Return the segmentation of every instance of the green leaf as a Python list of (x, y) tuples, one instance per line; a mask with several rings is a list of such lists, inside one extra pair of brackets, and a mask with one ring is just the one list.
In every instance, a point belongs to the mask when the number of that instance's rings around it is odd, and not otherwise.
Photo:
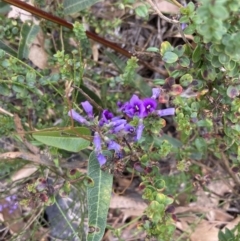
[(155, 85), (161, 85), (165, 84), (165, 80), (163, 79), (154, 79), (153, 82)]
[(159, 53), (159, 49), (156, 47), (150, 47), (146, 49), (146, 51), (151, 52), (155, 52)]
[(210, 12), (213, 14), (213, 18), (215, 18), (219, 20), (223, 20), (228, 18), (229, 14), (226, 8), (226, 7), (223, 6), (219, 4), (215, 4), (217, 5), (214, 5), (210, 7), (209, 8)]
[(213, 56), (211, 60), (211, 65), (212, 63), (213, 67), (218, 68), (222, 66), (222, 65), (219, 61), (219, 60), (218, 56)]
[(11, 9), (10, 5), (9, 4), (4, 2), (0, 2), (0, 14), (3, 15), (7, 14)]
[(160, 54), (163, 56), (166, 52), (170, 52), (173, 51), (174, 48), (173, 48), (169, 42), (165, 41), (163, 42), (162, 42), (160, 50)]
[(35, 71), (28, 71), (26, 75), (26, 81), (28, 85), (33, 86), (36, 81), (36, 75)]
[(147, 18), (149, 16), (148, 13), (148, 9), (146, 5), (142, 5), (138, 6), (135, 10), (136, 15), (142, 18)]
[(26, 22), (22, 25), (21, 32), (21, 37), (18, 52), (18, 58), (21, 59), (25, 58), (27, 59), (29, 54), (29, 50), (32, 43), (35, 38), (40, 30), (40, 28), (39, 26), (34, 24), (30, 22)]
[(180, 57), (184, 54), (185, 50), (185, 46), (184, 45), (180, 45), (176, 47), (175, 47), (173, 51), (175, 53), (179, 56), (177, 57)]
[[(89, 160), (88, 171), (88, 176), (93, 180), (94, 186), (89, 188), (88, 186), (87, 191), (88, 215), (89, 229), (92, 232), (88, 232), (87, 241), (101, 241), (105, 231), (106, 225), (106, 221), (109, 207), (110, 203), (112, 188), (113, 176), (110, 174), (101, 170), (98, 161), (94, 152), (90, 154)], [(112, 153), (108, 151), (102, 153), (107, 156), (112, 156)]]
[(64, 0), (63, 4), (64, 10), (64, 14), (67, 15), (73, 14), (85, 9), (91, 6), (97, 2), (101, 1), (99, 0)]
[(224, 53), (220, 53), (218, 57), (219, 58), (219, 62), (223, 64), (227, 64), (230, 60), (230, 57)]
[(108, 51), (104, 51), (104, 53), (111, 61), (118, 69), (121, 72), (119, 73), (123, 73), (125, 66), (126, 68), (126, 63), (122, 60), (116, 55)]
[(183, 67), (188, 67), (190, 65), (190, 61), (188, 57), (184, 56), (182, 56), (179, 60), (179, 64)]
[(72, 152), (79, 152), (79, 151), (88, 147), (90, 143), (89, 139), (91, 138), (91, 134), (90, 130), (84, 127), (75, 127), (71, 128), (65, 129), (58, 130), (60, 129), (54, 129), (39, 131), (33, 133), (33, 137), (37, 140), (47, 145)]
[(10, 89), (6, 84), (2, 83), (1, 84), (0, 91), (0, 95), (8, 96), (10, 93)]
[(7, 45), (3, 42), (0, 40), (0, 49), (3, 50), (9, 54), (15, 57), (17, 57), (17, 53), (16, 50), (15, 50)]
[(239, 91), (237, 87), (235, 86), (229, 86), (227, 90), (227, 94), (230, 98), (234, 98), (238, 96), (239, 95)]
[(177, 61), (178, 59), (178, 55), (172, 52), (165, 52), (165, 54), (163, 56), (163, 61), (167, 63), (173, 63)]
[(196, 45), (198, 46), (194, 49), (192, 59), (194, 63), (197, 63), (201, 58), (202, 50), (201, 45)]
[(189, 86), (192, 82), (193, 81), (193, 77), (189, 74), (187, 74), (183, 75), (180, 79), (180, 84), (185, 87)]

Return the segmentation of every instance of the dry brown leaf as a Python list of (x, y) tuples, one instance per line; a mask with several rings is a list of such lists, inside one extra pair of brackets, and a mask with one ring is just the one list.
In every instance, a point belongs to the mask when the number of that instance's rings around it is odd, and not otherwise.
[(161, 12), (165, 13), (174, 14), (178, 14), (179, 12), (179, 8), (175, 5), (168, 2), (164, 0), (157, 0), (156, 2), (156, 6), (158, 7)]
[(230, 222), (224, 227), (223, 232), (225, 228), (227, 228), (231, 230), (232, 229), (237, 225), (240, 223), (240, 217), (238, 217), (236, 218)]
[[(186, 38), (190, 40), (193, 40), (195, 38), (191, 35), (185, 35)], [(171, 37), (182, 38), (182, 36), (178, 33), (179, 34), (177, 34)]]
[(218, 221), (227, 222), (233, 219), (233, 217), (229, 214), (224, 211), (224, 210), (217, 208), (210, 208), (197, 205), (196, 206), (180, 207), (176, 207), (175, 212), (175, 214), (186, 213), (198, 213), (206, 215), (206, 218), (210, 221)]
[(93, 58), (94, 61), (98, 61), (99, 57), (99, 47), (100, 47), (98, 43), (94, 42), (92, 42), (92, 47), (91, 45)]
[(44, 36), (42, 31), (40, 31), (34, 40), (30, 47), (29, 54), (29, 58), (33, 63), (33, 64), (37, 66), (38, 68), (43, 69), (47, 68), (48, 55), (44, 48)]
[(117, 194), (112, 195), (110, 204), (110, 208), (119, 209), (121, 210), (124, 216), (123, 217), (122, 222), (126, 222), (124, 221), (129, 217), (135, 216), (134, 217), (143, 215), (144, 210), (146, 209), (147, 205), (143, 200), (139, 194), (133, 191), (132, 192), (128, 191), (124, 194), (128, 194), (126, 195), (115, 195)]
[(125, 196), (121, 195), (115, 195), (117, 194), (112, 195), (110, 204), (110, 208), (114, 208), (125, 209), (139, 210), (144, 211), (147, 206), (147, 205), (142, 199), (140, 195), (134, 192), (132, 192), (132, 193)]
[(188, 214), (188, 215), (184, 217), (178, 218), (178, 220), (175, 225), (176, 225), (177, 228), (184, 232), (189, 233), (191, 232), (191, 228), (189, 224), (192, 224), (196, 222), (197, 218), (197, 216), (192, 214)]
[(32, 175), (32, 174), (38, 170), (38, 167), (34, 165), (30, 164), (28, 164), (26, 165), (19, 170), (17, 171), (11, 176), (11, 180), (13, 181), (17, 181), (21, 179), (26, 178)]
[(32, 153), (37, 154), (39, 152), (39, 148), (38, 148), (27, 141), (25, 136), (25, 132), (22, 125), (21, 120), (17, 114), (14, 114), (14, 122), (16, 130), (18, 134), (19, 135), (23, 142), (26, 146)]
[(218, 241), (218, 235), (219, 229), (217, 229), (214, 225), (209, 222), (205, 220), (201, 220), (201, 222), (197, 224), (193, 232), (190, 236), (191, 241)]
[[(20, 8), (16, 7), (12, 5), (11, 6), (11, 11), (7, 14), (8, 18), (12, 18), (17, 19), (17, 18), (21, 19), (22, 22), (31, 21), (32, 21), (36, 24), (40, 23), (38, 22), (40, 21), (35, 18), (33, 18), (32, 14), (27, 11), (24, 10)], [(28, 2), (28, 4), (33, 6), (34, 5), (30, 2)]]

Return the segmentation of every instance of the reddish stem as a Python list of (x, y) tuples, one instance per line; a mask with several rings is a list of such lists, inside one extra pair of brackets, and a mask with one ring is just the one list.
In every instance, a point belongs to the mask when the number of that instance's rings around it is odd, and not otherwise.
[[(68, 28), (71, 29), (73, 28), (73, 24), (68, 22), (65, 20), (53, 15), (46, 12), (33, 6), (26, 3), (22, 1), (18, 0), (2, 0), (4, 1), (19, 8), (24, 9), (24, 10), (33, 14), (39, 17), (50, 21), (56, 23), (60, 25)], [(86, 33), (87, 37), (105, 46), (110, 48), (127, 57), (129, 58), (133, 55), (131, 53), (115, 44), (99, 36), (98, 35), (88, 31), (86, 31)]]

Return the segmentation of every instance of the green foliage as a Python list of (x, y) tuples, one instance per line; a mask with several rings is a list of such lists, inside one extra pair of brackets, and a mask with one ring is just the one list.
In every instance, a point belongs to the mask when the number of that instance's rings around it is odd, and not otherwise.
[[(165, 79), (161, 75), (150, 84), (160, 86), (164, 89), (163, 94), (170, 98), (170, 105), (174, 105), (176, 112), (174, 119), (177, 129), (177, 137), (171, 137), (162, 132), (167, 120), (152, 115), (144, 119), (144, 134), (139, 141), (123, 148), (131, 163), (132, 157), (141, 168), (136, 173), (142, 178), (143, 197), (150, 204), (145, 211), (147, 218), (140, 227), (150, 236), (160, 240), (170, 240), (175, 228), (172, 215), (166, 211), (174, 200), (167, 194), (178, 193), (180, 183), (190, 183), (189, 160), (200, 161), (205, 160), (210, 156), (221, 162), (223, 151), (230, 165), (240, 166), (240, 102), (239, 98), (240, 84), (240, 22), (239, 18), (240, 0), (201, 0), (196, 4), (190, 2), (180, 10), (180, 23), (187, 25), (183, 32), (194, 36), (194, 42), (172, 47), (171, 42), (163, 41), (160, 46), (149, 47), (147, 51), (160, 54), (169, 75)], [(96, 102), (100, 106), (111, 108), (115, 100), (125, 100), (136, 91), (143, 96), (151, 96), (151, 88), (137, 72), (138, 60), (135, 56), (125, 62), (111, 52), (104, 52), (115, 66), (119, 74), (107, 77), (92, 69), (94, 65), (91, 59), (91, 47), (82, 24), (75, 22), (73, 32), (64, 29), (57, 33), (61, 35), (60, 43), (50, 44), (46, 39), (50, 56), (49, 67), (60, 70), (56, 73), (51, 73), (51, 70), (37, 70), (27, 61), (31, 44), (40, 30), (46, 31), (50, 27), (43, 23), (41, 27), (30, 22), (23, 23), (19, 20), (8, 19), (1, 15), (0, 20), (0, 66), (1, 76), (0, 83), (1, 107), (12, 113), (18, 113), (24, 122), (28, 122), (29, 113), (33, 111), (36, 118), (34, 125), (38, 128), (52, 127), (54, 120), (60, 118), (62, 122), (61, 126), (32, 133), (34, 138), (45, 145), (73, 152), (78, 152), (89, 147), (92, 138), (89, 129), (81, 127), (61, 128), (69, 124), (67, 113), (69, 109), (86, 100), (86, 96)], [(96, 156), (93, 152), (89, 158), (87, 178), (83, 179), (87, 187), (89, 226), (88, 240), (100, 241), (104, 234), (112, 187), (113, 176), (100, 169)], [(57, 10), (58, 14), (73, 15), (80, 12), (89, 25), (102, 34), (111, 33), (123, 20), (118, 18), (99, 20), (86, 9), (94, 4), (95, 0), (88, 1), (64, 0)], [(172, 156), (177, 160), (176, 168), (179, 173), (173, 176), (166, 176), (161, 173), (158, 162)], [(1, 125), (0, 134), (7, 136), (15, 130), (12, 118), (0, 115)], [(239, 240), (239, 225), (233, 230), (219, 231), (219, 241)], [(147, 20), (149, 13), (149, 6), (142, 2), (134, 10), (137, 16)], [(19, 168), (19, 163), (1, 163), (1, 174), (5, 175)], [(127, 0), (111, 5), (112, 8), (133, 9), (134, 0)], [(88, 87), (86, 79), (98, 86), (101, 97)], [(86, 95), (82, 95), (72, 90), (69, 83), (79, 86)], [(64, 184), (61, 193), (70, 194), (70, 181)], [(63, 42), (68, 42), (70, 37), (74, 37), (77, 43), (74, 47)], [(139, 118), (135, 118), (131, 124), (136, 128), (139, 123)], [(9, 8), (5, 4), (1, 10), (5, 14)], [(112, 153), (106, 151), (105, 156), (111, 157)], [(38, 0), (37, 4), (44, 6), (43, 2)], [(34, 192), (33, 188), (29, 185), (29, 192)], [(191, 189), (190, 185), (185, 189)], [(238, 234), (234, 233), (238, 228)], [(110, 93), (109, 88), (114, 91)]]
[(92, 0), (88, 1), (84, 0), (64, 0), (63, 3), (64, 10), (64, 14), (67, 15), (73, 14), (85, 9), (91, 6), (95, 3), (99, 1), (100, 0)]
[[(105, 229), (106, 225), (106, 220), (110, 203), (111, 194), (112, 188), (113, 176), (110, 174), (101, 170), (98, 162), (96, 157), (93, 152), (89, 157), (88, 172), (88, 176), (92, 179), (93, 185), (92, 187), (90, 186), (87, 187), (87, 191), (88, 213), (88, 218), (89, 230), (87, 238), (88, 241), (96, 241), (101, 240), (104, 234)], [(104, 154), (108, 156), (112, 156), (111, 152), (105, 152)]]
[(39, 26), (34, 24), (30, 22), (26, 22), (22, 25), (21, 32), (21, 37), (18, 52), (18, 57), (19, 59), (28, 58), (29, 52), (30, 47), (34, 39), (40, 30), (40, 28)]
[(75, 127), (64, 130), (59, 130), (55, 129), (35, 132), (33, 135), (34, 138), (40, 142), (45, 144), (49, 146), (53, 146), (54, 147), (72, 152), (78, 152), (83, 149), (86, 149), (89, 145), (90, 144), (89, 139), (91, 133), (89, 132), (91, 131), (86, 128), (82, 127)]
[(218, 237), (219, 241), (238, 241), (240, 237), (240, 225), (238, 224), (237, 223), (236, 227), (230, 230), (227, 228), (224, 229), (224, 231), (221, 230), (218, 235)]

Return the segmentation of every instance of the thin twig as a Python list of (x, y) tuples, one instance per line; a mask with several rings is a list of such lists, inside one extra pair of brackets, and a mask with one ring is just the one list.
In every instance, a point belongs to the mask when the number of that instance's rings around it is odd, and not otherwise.
[(100, 106), (88, 95), (80, 88), (74, 85), (72, 87), (78, 90), (86, 99), (100, 111), (103, 111), (103, 108)]
[(175, 5), (180, 8), (184, 6), (182, 5), (178, 2), (175, 0), (166, 0), (169, 2)]
[(222, 151), (221, 154), (222, 160), (221, 158), (222, 163), (226, 169), (226, 170), (231, 177), (234, 181), (237, 186), (240, 187), (240, 182), (236, 175), (232, 172), (229, 166), (229, 162), (226, 156)]
[[(156, 3), (155, 3), (151, 0), (146, 0), (157, 13), (159, 16), (159, 17), (168, 22), (177, 26), (179, 32), (184, 41), (192, 48), (192, 46), (189, 42), (185, 36), (181, 27), (181, 25), (179, 21), (171, 19), (162, 14), (162, 13), (158, 7)], [(172, 2), (174, 2), (179, 8), (182, 7), (183, 7), (179, 2), (178, 5), (177, 5), (177, 1), (173, 0)]]

